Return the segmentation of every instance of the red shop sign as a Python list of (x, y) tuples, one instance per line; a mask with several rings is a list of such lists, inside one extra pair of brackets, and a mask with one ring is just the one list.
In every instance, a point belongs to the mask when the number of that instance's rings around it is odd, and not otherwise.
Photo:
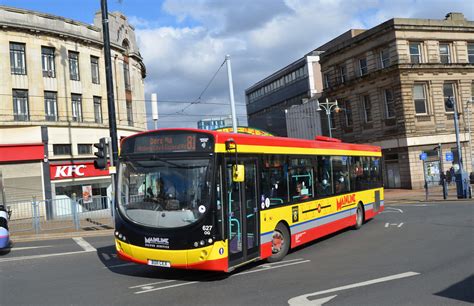
[(93, 162), (86, 162), (82, 163), (73, 164), (73, 163), (57, 165), (50, 165), (50, 172), (51, 180), (67, 179), (72, 178), (92, 177), (103, 176), (109, 176), (109, 170), (100, 170), (95, 168)]

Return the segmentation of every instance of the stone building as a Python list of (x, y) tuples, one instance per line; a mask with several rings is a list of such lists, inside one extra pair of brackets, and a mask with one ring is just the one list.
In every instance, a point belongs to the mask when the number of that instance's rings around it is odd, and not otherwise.
[[(472, 172), (473, 157), (471, 140), (474, 130), (474, 119), (472, 115), (474, 90), (474, 22), (466, 20), (462, 13), (449, 13), (444, 20), (410, 19), (394, 18), (368, 30), (351, 30), (344, 34), (344, 39), (337, 38), (316, 50), (325, 49), (320, 58), (324, 90), (324, 96), (332, 100), (337, 99), (342, 111), (335, 115), (335, 128), (333, 136), (347, 142), (378, 144), (383, 150), (385, 186), (389, 188), (423, 188), (425, 174), (429, 184), (437, 184), (441, 173), (457, 166), (453, 108), (445, 105), (446, 99), (453, 98), (459, 112), (460, 136), (464, 168)], [(454, 161), (446, 160), (447, 151), (454, 151)], [(427, 153), (427, 158), (423, 163), (419, 157), (422, 152)]]
[[(107, 97), (101, 16), (100, 12), (96, 13), (93, 25), (43, 13), (9, 7), (0, 6), (0, 170), (2, 174), (6, 201), (32, 199), (50, 199), (60, 195), (70, 197), (74, 192), (79, 198), (84, 187), (92, 188), (93, 195), (106, 195), (110, 185), (110, 178), (107, 171), (99, 171), (93, 168), (93, 146), (100, 138), (109, 136)], [(145, 67), (137, 45), (133, 28), (122, 13), (109, 13), (109, 21), (112, 55), (112, 68), (118, 137), (127, 136), (146, 129), (144, 89)]]

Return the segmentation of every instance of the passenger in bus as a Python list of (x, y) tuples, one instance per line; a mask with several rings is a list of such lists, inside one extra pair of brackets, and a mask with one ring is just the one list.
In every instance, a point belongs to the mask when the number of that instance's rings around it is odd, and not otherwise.
[(298, 198), (298, 200), (305, 200), (309, 198), (308, 191), (308, 190), (306, 187), (304, 182), (298, 182), (296, 186), (296, 191)]

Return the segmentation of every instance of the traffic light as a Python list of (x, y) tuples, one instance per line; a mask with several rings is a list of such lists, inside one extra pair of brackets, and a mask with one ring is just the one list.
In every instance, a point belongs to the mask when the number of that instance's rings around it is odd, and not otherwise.
[(108, 145), (107, 142), (107, 138), (100, 138), (99, 143), (95, 143), (94, 146), (97, 150), (98, 151), (93, 154), (98, 158), (94, 160), (94, 166), (96, 169), (100, 169), (102, 170), (107, 168), (108, 164), (107, 153), (107, 149)]

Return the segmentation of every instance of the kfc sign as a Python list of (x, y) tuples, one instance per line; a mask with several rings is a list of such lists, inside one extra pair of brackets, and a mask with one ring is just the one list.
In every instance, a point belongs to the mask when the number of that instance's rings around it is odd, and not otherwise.
[(108, 170), (99, 170), (94, 168), (93, 162), (84, 162), (86, 163), (76, 164), (50, 165), (50, 170), (51, 180), (65, 179), (74, 178), (89, 177), (104, 176), (108, 176), (109, 174)]

